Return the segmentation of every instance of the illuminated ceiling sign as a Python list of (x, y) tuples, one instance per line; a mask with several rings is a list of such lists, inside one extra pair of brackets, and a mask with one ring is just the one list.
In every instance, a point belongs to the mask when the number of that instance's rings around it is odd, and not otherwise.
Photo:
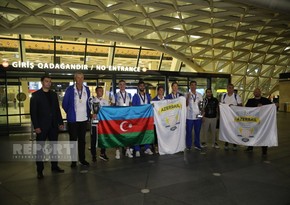
[[(123, 72), (146, 72), (147, 68), (143, 67), (123, 66), (120, 65), (116, 66), (94, 65), (89, 65), (91, 66), (80, 64), (66, 64), (62, 63), (58, 64), (50, 63), (41, 63), (43, 62), (36, 63), (29, 61), (24, 62), (18, 61), (16, 61), (11, 63), (12, 68), (26, 69), (35, 70), (33, 69), (50, 70), (71, 70), (96, 71), (102, 71)], [(9, 66), (8, 62), (6, 60), (5, 62), (5, 66), (3, 64), (3, 67), (7, 67)]]

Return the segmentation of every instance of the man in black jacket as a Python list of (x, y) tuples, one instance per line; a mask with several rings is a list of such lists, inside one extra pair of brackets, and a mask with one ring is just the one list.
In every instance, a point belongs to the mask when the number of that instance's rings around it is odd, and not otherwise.
[[(60, 110), (58, 98), (56, 93), (50, 90), (51, 84), (51, 77), (47, 76), (44, 76), (41, 78), (42, 88), (33, 93), (30, 102), (30, 111), (31, 119), (36, 135), (36, 140), (38, 145), (44, 146), (46, 138), (50, 141), (58, 141), (58, 130), (63, 128), (63, 121)], [(36, 156), (41, 159), (36, 159), (37, 171), (37, 178), (42, 180), (43, 176), (43, 172), (44, 166), (42, 156), (39, 151)], [(58, 167), (58, 161), (51, 161), (51, 168), (52, 172), (62, 173), (65, 171)]]
[[(246, 102), (246, 107), (259, 107), (264, 105), (271, 104), (271, 102), (270, 100), (266, 98), (261, 96), (261, 90), (258, 88), (257, 87), (254, 91), (254, 98), (248, 99), (247, 104)], [(267, 146), (262, 146), (262, 154), (263, 156), (267, 155)], [(253, 146), (250, 146), (244, 151), (248, 152), (252, 152), (253, 150)]]

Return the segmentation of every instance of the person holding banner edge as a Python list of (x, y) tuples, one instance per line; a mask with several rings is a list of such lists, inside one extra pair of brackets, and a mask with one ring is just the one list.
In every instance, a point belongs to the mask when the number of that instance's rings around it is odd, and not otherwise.
[[(242, 101), (240, 96), (236, 93), (234, 93), (234, 85), (230, 83), (230, 84), (227, 85), (227, 93), (222, 94), (221, 103), (226, 104), (228, 104), (230, 106), (242, 106)], [(229, 149), (229, 143), (227, 142), (225, 142), (225, 146), (224, 148), (227, 152)], [(237, 151), (237, 145), (235, 144), (233, 144), (233, 151)]]
[[(248, 107), (259, 107), (265, 105), (272, 104), (270, 100), (266, 98), (261, 96), (261, 92), (260, 88), (256, 88), (253, 93), (254, 94), (254, 98), (248, 99), (248, 100), (245, 106)], [(267, 146), (262, 146), (262, 155), (265, 156), (267, 155)], [(244, 151), (248, 152), (252, 152), (253, 150), (253, 146), (250, 146)]]
[[(120, 80), (118, 84), (120, 90), (119, 91), (119, 92), (112, 96), (112, 100), (111, 102), (112, 106), (131, 106), (132, 104), (132, 97), (130, 93), (126, 92), (126, 83), (124, 80)], [(126, 150), (125, 155), (129, 158), (133, 158), (133, 156), (129, 147), (126, 147)], [(116, 149), (116, 153), (115, 157), (116, 159), (120, 159), (120, 149), (118, 146)]]
[[(157, 95), (151, 100), (154, 101), (159, 101), (164, 100), (166, 99), (164, 95), (164, 87), (160, 85), (157, 88)], [(154, 149), (155, 153), (159, 154), (157, 153), (159, 153), (158, 148), (158, 138), (156, 130), (156, 126), (154, 122), (154, 128), (155, 140)]]
[[(150, 104), (150, 102), (151, 98), (149, 94), (145, 92), (145, 84), (144, 82), (140, 80), (138, 83), (138, 88), (139, 92), (134, 95), (132, 101), (132, 105), (135, 106), (146, 104)], [(144, 153), (149, 155), (153, 155), (153, 153), (150, 148), (150, 145), (148, 144), (146, 144), (144, 145), (145, 149)], [(135, 147), (134, 145), (135, 155), (136, 157), (140, 157), (140, 152), (141, 150), (140, 145), (136, 145)]]
[(174, 82), (171, 84), (172, 92), (165, 97), (167, 99), (173, 99), (177, 98), (181, 96), (183, 96), (183, 94), (178, 91), (178, 83), (176, 82)]
[[(99, 109), (103, 106), (109, 106), (109, 102), (105, 99), (103, 97), (103, 87), (95, 87), (96, 97), (92, 97), (90, 100), (90, 102), (91, 110), (93, 111), (92, 115), (91, 132), (91, 149), (92, 161), (95, 162), (96, 162), (96, 144), (98, 137), (98, 124), (98, 113)], [(106, 154), (106, 150), (105, 148), (101, 148), (99, 158), (105, 161), (108, 161), (109, 159)], [(96, 121), (96, 123), (93, 122)]]

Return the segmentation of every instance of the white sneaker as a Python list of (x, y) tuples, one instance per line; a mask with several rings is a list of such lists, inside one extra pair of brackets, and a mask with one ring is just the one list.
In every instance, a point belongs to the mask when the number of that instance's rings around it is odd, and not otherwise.
[(153, 153), (150, 148), (149, 148), (145, 150), (144, 153), (149, 155), (153, 155)]
[(115, 158), (118, 159), (120, 159), (120, 150), (116, 150), (116, 154)]
[(136, 157), (140, 157), (140, 151), (136, 151), (135, 155)]
[(219, 149), (219, 146), (216, 142), (214, 145), (214, 148)]
[(133, 158), (133, 154), (132, 156), (130, 149), (126, 149), (125, 157), (126, 156), (129, 158)]

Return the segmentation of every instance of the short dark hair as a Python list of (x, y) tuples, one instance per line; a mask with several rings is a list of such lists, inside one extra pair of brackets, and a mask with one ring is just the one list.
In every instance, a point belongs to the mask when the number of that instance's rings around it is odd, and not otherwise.
[(126, 83), (125, 80), (121, 79), (121, 81), (120, 79), (118, 83), (124, 82), (125, 83)]
[(142, 80), (141, 79), (138, 83), (138, 85), (144, 84), (145, 86), (145, 82)]
[(213, 90), (211, 88), (207, 88), (206, 91), (206, 92), (210, 90), (211, 91)]
[(193, 82), (194, 83), (197, 85), (197, 82), (194, 80), (192, 81), (190, 81), (190, 86)]
[(103, 87), (99, 86), (98, 85), (95, 89), (96, 93), (98, 89), (103, 89)]
[(175, 80), (173, 83), (172, 81), (171, 88), (174, 84), (178, 85), (178, 84)]
[(41, 77), (41, 81), (42, 83), (44, 79), (47, 78), (51, 79), (52, 78), (48, 75), (45, 75)]
[(163, 86), (161, 85), (160, 84), (157, 88), (157, 92), (158, 91), (161, 89), (165, 90)]

